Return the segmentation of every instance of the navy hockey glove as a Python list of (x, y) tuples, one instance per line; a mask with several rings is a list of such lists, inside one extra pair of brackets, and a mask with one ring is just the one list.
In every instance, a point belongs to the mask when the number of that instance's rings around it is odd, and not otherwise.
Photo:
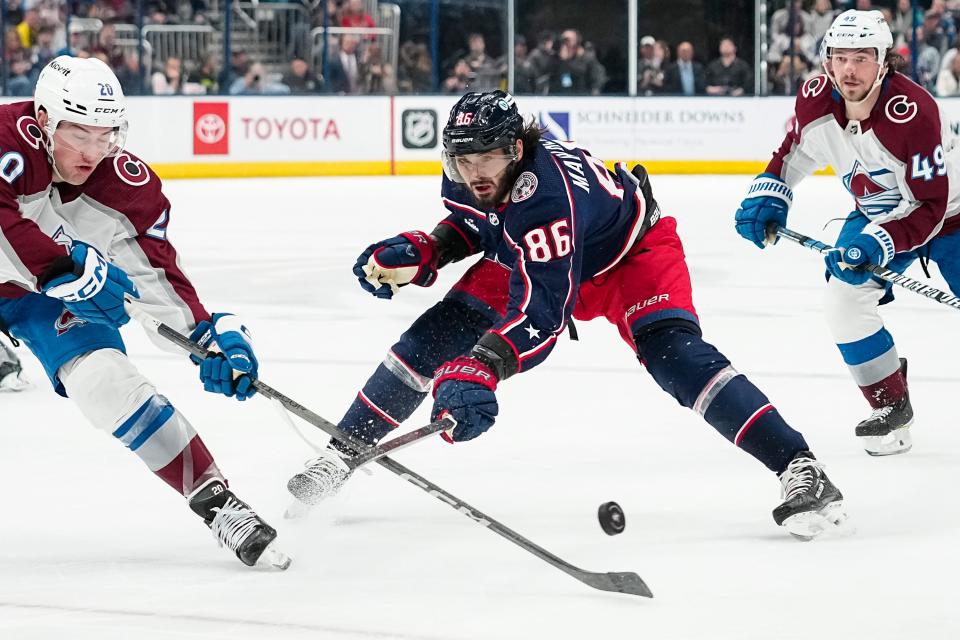
[(252, 381), (258, 376), (258, 361), (253, 351), (252, 340), (248, 330), (234, 314), (213, 314), (210, 321), (205, 320), (199, 323), (189, 337), (206, 349), (218, 352), (201, 360), (193, 355), (189, 356), (193, 362), (200, 365), (200, 378), (206, 391), (236, 398), (242, 402), (257, 393)]
[(439, 253), (434, 239), (428, 234), (421, 231), (410, 231), (369, 246), (358, 258), (353, 268), (362, 288), (379, 298), (390, 299), (400, 286), (411, 284), (424, 287), (430, 286), (436, 280), (439, 258)]
[[(786, 226), (788, 211), (792, 203), (793, 192), (780, 177), (770, 173), (763, 173), (755, 178), (735, 215), (736, 230), (738, 234), (761, 249), (765, 247), (767, 225), (771, 222), (775, 222), (782, 227)], [(774, 243), (779, 239), (774, 237)]]
[(450, 443), (471, 440), (482, 434), (492, 426), (498, 413), (498, 405), (495, 393), (497, 382), (497, 378), (490, 368), (481, 362), (473, 358), (461, 356), (437, 369), (434, 378), (434, 404), (430, 420), (436, 421), (448, 416), (456, 422), (456, 426), (451, 430), (442, 432), (442, 437)]
[(140, 298), (136, 288), (123, 270), (107, 261), (103, 255), (93, 247), (79, 242), (74, 242), (69, 256), (58, 259), (41, 280), (43, 294), (62, 300), (66, 309), (79, 319), (118, 328), (128, 322), (130, 318), (124, 307), (125, 295)]
[(866, 234), (859, 234), (844, 248), (840, 248), (827, 254), (825, 258), (826, 267), (831, 275), (851, 285), (859, 285), (868, 281), (872, 276), (871, 272), (861, 268), (865, 264), (881, 265), (884, 255), (883, 250), (879, 242), (874, 236)]

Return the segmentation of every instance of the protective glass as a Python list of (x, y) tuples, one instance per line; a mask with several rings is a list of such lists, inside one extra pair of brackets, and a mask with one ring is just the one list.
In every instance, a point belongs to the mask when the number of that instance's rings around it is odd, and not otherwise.
[(513, 147), (509, 147), (505, 155), (500, 149), (487, 152), (454, 156), (445, 151), (442, 154), (442, 163), (445, 173), (450, 180), (461, 183), (468, 183), (471, 179), (484, 178), (495, 178), (513, 162), (518, 159)]
[(88, 158), (94, 158), (99, 160), (117, 153), (123, 148), (127, 135), (127, 124), (125, 121), (120, 127), (98, 131), (76, 126), (63, 126), (70, 123), (62, 123), (58, 126), (55, 136), (55, 144), (81, 154)]

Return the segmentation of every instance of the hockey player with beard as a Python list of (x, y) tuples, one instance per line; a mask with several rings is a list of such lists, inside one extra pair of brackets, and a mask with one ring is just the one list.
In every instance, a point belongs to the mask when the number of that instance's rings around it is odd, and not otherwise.
[(233, 493), (193, 425), (129, 362), (118, 328), (130, 320), (124, 305), (126, 298), (219, 354), (198, 362), (204, 389), (243, 400), (254, 394), (250, 379), (257, 375), (257, 362), (247, 330), (235, 315), (207, 313), (178, 262), (177, 253), (166, 238), (171, 210), (158, 178), (146, 164), (123, 149), (127, 128), (125, 100), (115, 74), (99, 60), (60, 56), (49, 63), (39, 75), (33, 101), (0, 106), (0, 259), (0, 328), (26, 345), (42, 364), (57, 394), (71, 398), (88, 422), (114, 436), (140, 458), (152, 472), (186, 498), (187, 504), (243, 563), (251, 566), (261, 560), (285, 569), (290, 559), (275, 548), (276, 531)]
[[(543, 140), (537, 124), (526, 125), (509, 93), (467, 93), (452, 109), (444, 133), (442, 200), (449, 213), (432, 232), (410, 231), (369, 246), (353, 266), (361, 286), (376, 297), (390, 299), (404, 285), (430, 286), (443, 266), (470, 256), (481, 256), (440, 302), (422, 314), (392, 347), (340, 421), (339, 428), (369, 443), (377, 442), (414, 412), (433, 387), (433, 419), (450, 416), (457, 425), (444, 435), (451, 443), (471, 440), (489, 430), (498, 415), (497, 388), (512, 377), (527, 372), (545, 360), (570, 321), (603, 317), (614, 325), (660, 387), (780, 477), (784, 501), (773, 512), (775, 522), (801, 538), (810, 539), (844, 518), (841, 494), (824, 473), (801, 434), (790, 427), (765, 396), (714, 347), (702, 339), (684, 255), (673, 217), (662, 217), (643, 166), (612, 172), (585, 150), (568, 143)], [(287, 486), (302, 503), (314, 504), (337, 491), (350, 474), (341, 456), (351, 452), (343, 443), (335, 441)]]
[(868, 454), (877, 456), (902, 453), (911, 449), (913, 414), (906, 381), (906, 360), (899, 358), (892, 336), (885, 327), (877, 306), (893, 300), (892, 286), (859, 267), (868, 264), (880, 265), (900, 273), (918, 258), (925, 271), (929, 262), (936, 262), (954, 295), (960, 294), (960, 160), (948, 123), (931, 94), (897, 71), (903, 60), (891, 53), (892, 35), (880, 11), (848, 11), (837, 17), (822, 41), (823, 73), (804, 82), (796, 99), (796, 122), (764, 172), (756, 178), (735, 217), (737, 233), (761, 248), (770, 240), (765, 236), (771, 222), (785, 227), (795, 185), (818, 169), (830, 164), (853, 197), (855, 208), (847, 217), (835, 243), (836, 251), (827, 256), (826, 318), (843, 359), (873, 412), (854, 429)]

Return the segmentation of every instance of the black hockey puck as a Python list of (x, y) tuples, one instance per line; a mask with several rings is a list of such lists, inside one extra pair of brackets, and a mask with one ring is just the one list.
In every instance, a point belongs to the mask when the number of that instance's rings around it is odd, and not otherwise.
[(598, 511), (598, 519), (601, 527), (605, 533), (611, 536), (619, 534), (623, 532), (625, 528), (625, 515), (620, 505), (612, 501), (601, 504)]

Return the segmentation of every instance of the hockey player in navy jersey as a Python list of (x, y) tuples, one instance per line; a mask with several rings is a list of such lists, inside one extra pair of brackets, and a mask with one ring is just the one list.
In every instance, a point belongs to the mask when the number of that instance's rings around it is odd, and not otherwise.
[(205, 390), (244, 399), (253, 394), (251, 378), (257, 375), (257, 362), (246, 327), (234, 314), (208, 314), (178, 263), (177, 253), (166, 237), (171, 205), (163, 193), (159, 179), (144, 162), (123, 149), (127, 126), (124, 95), (114, 73), (102, 61), (61, 56), (50, 62), (39, 74), (33, 101), (0, 105), (0, 290), (0, 330), (25, 344), (42, 364), (57, 394), (71, 398), (87, 421), (119, 440), (142, 460), (152, 472), (186, 498), (187, 504), (210, 528), (216, 538), (248, 566), (262, 559), (285, 569), (290, 560), (274, 548), (275, 531), (231, 491), (207, 447), (188, 420), (130, 363), (118, 328), (129, 320), (123, 298), (135, 298), (135, 304), (219, 354), (198, 363)]
[(929, 93), (896, 70), (904, 61), (890, 51), (894, 40), (881, 12), (848, 10), (836, 18), (822, 41), (823, 72), (801, 85), (796, 102), (796, 125), (788, 133), (764, 173), (756, 178), (735, 216), (737, 233), (763, 249), (769, 223), (785, 226), (792, 201), (792, 188), (817, 169), (831, 165), (854, 200), (854, 210), (847, 217), (834, 244), (838, 250), (827, 256), (826, 318), (841, 355), (873, 412), (855, 428), (869, 455), (892, 455), (910, 450), (913, 411), (908, 394), (905, 359), (899, 358), (892, 336), (885, 327), (877, 306), (893, 300), (892, 286), (859, 267), (870, 262), (900, 273), (918, 259), (925, 270), (927, 261), (935, 261), (954, 295), (960, 293), (960, 150), (937, 103)]
[[(695, 411), (724, 436), (781, 476), (784, 502), (773, 511), (775, 522), (806, 539), (844, 518), (841, 495), (812, 454), (802, 435), (789, 426), (766, 397), (715, 348), (703, 341), (675, 219), (662, 216), (643, 167), (608, 169), (586, 151), (571, 144), (543, 140), (535, 123), (526, 127), (511, 95), (498, 91), (466, 94), (452, 109), (444, 133), (442, 200), (449, 213), (432, 232), (410, 231), (369, 246), (353, 267), (362, 288), (380, 298), (391, 298), (403, 285), (431, 286), (442, 266), (475, 255), (481, 256), (442, 300), (419, 317), (392, 348), (339, 422), (340, 429), (374, 444), (411, 415), (433, 388), (433, 418), (451, 416), (457, 424), (445, 437), (454, 442), (474, 439), (492, 427), (498, 414), (497, 387), (544, 362), (572, 318), (584, 321), (602, 316), (615, 326), (658, 384), (682, 405)], [(336, 491), (349, 475), (341, 456), (349, 450), (336, 441), (287, 484), (299, 501), (312, 505)]]

